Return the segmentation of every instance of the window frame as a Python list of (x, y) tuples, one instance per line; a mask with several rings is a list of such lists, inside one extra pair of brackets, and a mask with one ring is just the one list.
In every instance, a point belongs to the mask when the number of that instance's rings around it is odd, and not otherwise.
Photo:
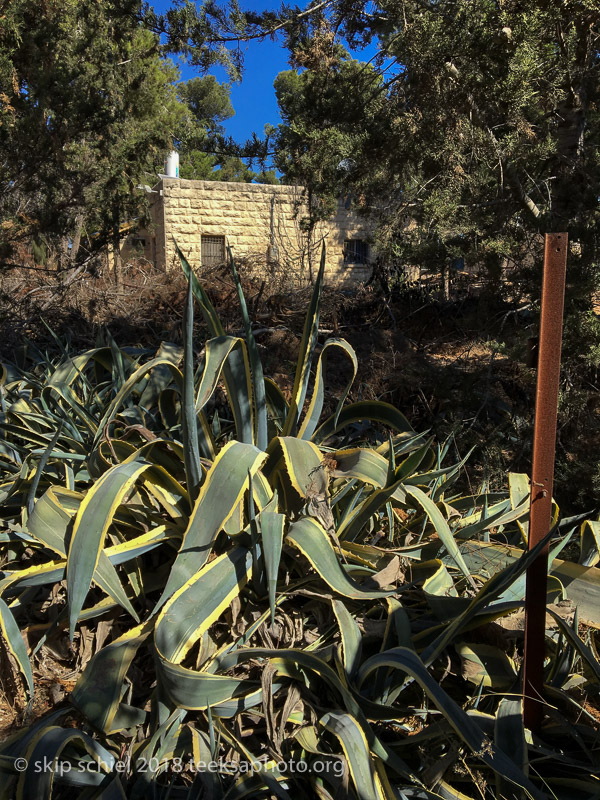
[[(226, 261), (226, 238), (224, 234), (201, 234), (200, 248), (201, 264), (204, 267), (211, 267), (220, 265)], [(205, 245), (215, 245), (218, 243), (220, 246), (220, 253), (218, 256), (205, 256)], [(205, 257), (207, 257), (211, 260), (206, 261)]]
[(344, 240), (343, 253), (344, 264), (369, 264), (370, 249), (369, 244), (365, 239), (354, 238)]

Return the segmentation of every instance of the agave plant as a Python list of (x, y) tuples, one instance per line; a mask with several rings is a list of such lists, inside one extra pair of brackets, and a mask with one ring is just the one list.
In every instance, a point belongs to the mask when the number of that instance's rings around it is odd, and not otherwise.
[[(518, 644), (514, 636), (490, 642), (490, 625), (521, 607), (525, 570), (535, 551), (495, 574), (469, 569), (469, 541), (518, 542), (527, 537), (527, 491), (522, 476), (512, 476), (509, 495), (461, 496), (454, 488), (463, 463), (447, 464), (451, 443), (438, 447), (428, 435), (415, 432), (400, 411), (383, 402), (345, 403), (358, 365), (353, 349), (344, 340), (330, 339), (318, 347), (319, 302), (324, 270), (324, 253), (303, 333), (291, 398), (264, 374), (233, 260), (246, 336), (227, 336), (207, 295), (183, 256), (182, 265), (188, 279), (183, 350), (164, 343), (154, 358), (109, 344), (51, 365), (45, 358), (30, 372), (4, 370), (2, 430), (4, 571), (0, 583), (0, 638), (29, 704), (36, 690), (37, 661), (47, 648), (68, 637), (82, 644), (84, 631), (96, 630), (98, 645), (64, 704), (22, 728), (0, 746), (1, 797), (172, 798), (348, 797), (363, 800), (440, 797), (597, 797), (598, 743), (583, 697), (598, 691), (600, 672), (593, 635), (584, 643), (577, 627), (555, 612), (557, 631), (549, 641), (548, 682), (554, 705), (540, 739), (524, 731), (519, 695)], [(335, 348), (347, 357), (353, 373), (333, 412), (323, 419), (327, 357)], [(194, 299), (211, 335), (196, 359), (193, 331)], [(569, 537), (556, 538), (559, 522), (551, 534), (556, 554)], [(225, 390), (227, 407), (214, 402), (218, 386)]]

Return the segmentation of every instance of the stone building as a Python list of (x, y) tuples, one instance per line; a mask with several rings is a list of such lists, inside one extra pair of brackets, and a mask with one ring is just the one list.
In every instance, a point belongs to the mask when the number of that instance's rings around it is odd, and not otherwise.
[(303, 222), (308, 213), (302, 187), (193, 180), (163, 177), (152, 192), (152, 228), (129, 237), (123, 251), (124, 258), (136, 252), (166, 271), (180, 266), (176, 259), (174, 240), (199, 274), (225, 261), (226, 247), (230, 246), (235, 259), (251, 265), (253, 269), (267, 277), (275, 275), (289, 286), (306, 284), (315, 276), (318, 269), (322, 243), (326, 244), (326, 281), (328, 285), (348, 285), (366, 280), (370, 277), (374, 251), (372, 243), (373, 225), (353, 209), (349, 200), (339, 202), (336, 213), (331, 219), (318, 224), (309, 235)]

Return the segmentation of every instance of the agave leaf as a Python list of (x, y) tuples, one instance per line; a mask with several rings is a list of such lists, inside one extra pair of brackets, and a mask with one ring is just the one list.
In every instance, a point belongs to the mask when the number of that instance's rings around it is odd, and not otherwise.
[[(148, 382), (141, 395), (139, 401), (140, 406), (146, 409), (150, 409), (157, 405), (162, 392), (166, 390), (170, 385), (173, 379), (172, 374), (170, 369), (163, 365), (154, 368), (148, 378)], [(162, 342), (156, 354), (156, 358), (169, 361), (177, 367), (181, 361), (183, 356), (183, 350), (180, 346), (170, 342)]]
[[(252, 398), (252, 382), (248, 360), (245, 348), (239, 348), (232, 351), (223, 369), (223, 374), (226, 387), (228, 400), (232, 408), (238, 440), (245, 443), (254, 443), (254, 432)], [(225, 331), (212, 304), (202, 286), (176, 243), (175, 247), (179, 257), (184, 274), (190, 283), (195, 297), (199, 305), (212, 337), (225, 337)]]
[(335, 735), (341, 743), (358, 796), (363, 800), (385, 800), (378, 781), (377, 776), (369, 751), (369, 746), (365, 734), (357, 720), (348, 714), (328, 712), (320, 720), (320, 724)]
[(175, 382), (181, 387), (183, 383), (183, 375), (176, 365), (167, 357), (157, 357), (137, 368), (127, 379), (122, 385), (114, 398), (106, 410), (99, 423), (94, 443), (97, 444), (100, 437), (104, 435), (104, 431), (109, 422), (113, 419), (120, 407), (128, 396), (135, 390), (142, 379), (155, 368), (162, 366), (169, 370)]
[(260, 515), (260, 528), (267, 578), (272, 625), (275, 620), (275, 610), (276, 588), (284, 533), (285, 515), (269, 511), (262, 511)]
[(81, 354), (62, 362), (54, 371), (48, 380), (48, 385), (53, 385), (57, 386), (66, 385), (70, 385), (77, 378), (83, 376), (83, 371), (90, 361), (96, 361), (102, 365), (107, 371), (110, 371), (112, 362), (112, 353), (110, 347), (101, 347), (89, 350)]
[(482, 761), (505, 779), (518, 787), (526, 789), (535, 800), (544, 800), (545, 794), (537, 789), (519, 767), (484, 735), (480, 728), (428, 673), (423, 663), (417, 654), (405, 648), (395, 648), (374, 656), (364, 663), (360, 671), (359, 680), (361, 684), (376, 670), (383, 667), (398, 669), (415, 679), (451, 725), (456, 733)]
[(585, 520), (581, 526), (580, 533), (580, 555), (578, 563), (584, 566), (589, 567), (597, 566), (600, 561), (600, 521)]
[[(143, 746), (136, 751), (136, 762), (141, 768), (138, 772), (138, 777), (130, 793), (131, 800), (148, 797), (150, 793), (155, 794), (152, 790), (156, 775), (166, 767), (168, 761), (173, 755), (187, 710), (177, 709), (160, 724), (150, 738), (144, 742)], [(157, 761), (160, 768), (156, 771), (146, 768), (152, 763), (151, 759)]]
[(322, 457), (319, 448), (311, 442), (294, 437), (288, 436), (275, 438), (269, 445), (269, 452), (273, 451), (277, 444), (281, 447), (286, 467), (293, 487), (302, 498), (306, 497), (309, 486), (314, 483), (318, 484), (321, 490), (325, 481), (320, 473)]
[[(56, 396), (62, 398), (68, 406), (68, 412), (73, 422), (81, 422), (93, 436), (96, 432), (97, 426), (97, 421), (91, 413), (85, 408), (81, 404), (77, 396), (71, 387), (67, 385), (53, 385), (45, 385), (41, 393), (42, 400), (61, 409), (57, 412), (62, 415), (64, 412), (57, 401)], [(69, 427), (76, 436), (77, 428), (76, 424)]]
[[(527, 745), (525, 737), (525, 728), (523, 720), (523, 703), (522, 698), (503, 697), (500, 701), (496, 714), (495, 723), (495, 742), (498, 748), (503, 752), (527, 775)], [(497, 796), (504, 798), (514, 798), (514, 800), (520, 800), (525, 797), (525, 793), (518, 790), (497, 773), (496, 786)]]
[(6, 647), (18, 666), (20, 672), (25, 682), (30, 701), (34, 695), (34, 681), (28, 654), (26, 647), (15, 619), (8, 605), (0, 597), (0, 630)]
[(509, 473), (509, 493), (511, 505), (513, 510), (519, 507), (525, 502), (529, 500), (530, 494), (530, 480), (528, 475), (524, 473)]
[(62, 424), (59, 424), (55, 434), (43, 453), (39, 461), (33, 478), (30, 487), (27, 499), (27, 512), (28, 516), (32, 513), (35, 502), (35, 498), (41, 477), (53, 450), (60, 436), (62, 429)]
[(333, 476), (349, 479), (356, 478), (377, 488), (384, 488), (388, 483), (388, 460), (375, 451), (367, 448), (352, 448), (334, 452), (332, 455), (336, 462), (333, 472)]
[(340, 349), (346, 354), (352, 364), (353, 372), (338, 401), (334, 418), (334, 426), (337, 422), (337, 419), (356, 376), (358, 369), (358, 363), (355, 352), (349, 343), (341, 339), (334, 338), (326, 340), (318, 359), (313, 394), (298, 434), (301, 439), (310, 439), (314, 433), (322, 411), (324, 399), (324, 392), (325, 374), (328, 350), (333, 347)]
[(249, 578), (252, 567), (252, 559), (250, 551), (243, 547), (237, 547), (203, 566), (179, 589), (174, 593), (162, 608), (157, 618), (155, 634), (155, 643), (158, 650), (165, 659), (174, 663), (180, 663), (188, 651), (198, 639), (213, 623), (241, 591)]
[(440, 539), (459, 569), (467, 579), (473, 588), (477, 587), (462, 556), (446, 520), (441, 513), (434, 502), (419, 488), (405, 485), (405, 490), (408, 495), (413, 497), (416, 502), (421, 506), (428, 516), (433, 524)]
[(152, 632), (153, 623), (147, 621), (135, 627), (100, 649), (92, 658), (81, 675), (69, 699), (86, 717), (94, 726), (108, 734), (116, 732), (113, 724), (123, 693), (123, 683), (130, 665), (140, 646)]
[(286, 649), (274, 650), (262, 648), (249, 648), (232, 651), (221, 657), (218, 662), (219, 668), (224, 671), (230, 669), (235, 665), (248, 659), (261, 658), (269, 659), (274, 667), (279, 670), (281, 664), (288, 662), (294, 667), (297, 665), (308, 671), (317, 675), (339, 693), (342, 699), (343, 706), (359, 723), (369, 744), (370, 751), (380, 758), (400, 775), (420, 785), (420, 781), (409, 766), (379, 739), (374, 733), (357, 700), (340, 679), (334, 670), (318, 655), (308, 651), (296, 649)]
[(455, 644), (455, 648), (462, 660), (462, 676), (471, 682), (478, 686), (490, 687), (499, 691), (507, 691), (514, 685), (517, 676), (515, 665), (511, 658), (499, 648), (491, 645), (478, 643), (461, 643)]
[(555, 619), (561, 632), (570, 643), (577, 651), (586, 665), (591, 669), (596, 681), (600, 682), (600, 664), (590, 647), (585, 644), (574, 629), (569, 625), (552, 608), (547, 608), (547, 612)]
[(285, 540), (286, 544), (291, 544), (305, 556), (322, 579), (335, 591), (344, 596), (355, 599), (370, 599), (386, 597), (395, 591), (369, 590), (363, 588), (346, 574), (340, 563), (330, 537), (318, 521), (310, 517), (302, 517), (297, 521), (290, 524), (288, 533)]
[(231, 517), (241, 500), (248, 486), (248, 477), (250, 473), (254, 476), (266, 458), (265, 454), (252, 445), (231, 441), (221, 451), (210, 469), (202, 486), (176, 559), (157, 607), (160, 608), (169, 597), (183, 586), (198, 570), (207, 561), (213, 541), (227, 520)]
[(255, 771), (259, 773), (258, 778), (260, 789), (263, 785), (267, 787), (272, 797), (274, 795), (282, 800), (291, 800), (290, 796), (283, 787), (279, 785), (279, 780), (284, 781), (286, 778), (279, 773), (274, 762), (270, 762), (265, 765), (256, 758), (244, 744), (242, 740), (232, 735), (218, 719), (215, 719), (215, 726), (224, 740), (235, 750), (245, 758), (246, 762), (252, 765)]
[(118, 775), (115, 775), (108, 783), (104, 782), (100, 791), (94, 795), (93, 800), (127, 800), (127, 797), (120, 779)]
[(532, 550), (523, 553), (520, 559), (494, 575), (482, 586), (467, 608), (444, 627), (440, 634), (426, 649), (420, 656), (425, 664), (431, 664), (452, 640), (457, 633), (473, 620), (475, 616), (491, 606), (517, 581), (524, 575), (529, 565), (540, 553), (555, 533), (555, 529), (553, 527)]
[(267, 408), (276, 433), (273, 435), (277, 435), (282, 431), (289, 411), (289, 407), (284, 395), (281, 390), (271, 378), (264, 377)]
[(502, 507), (495, 513), (484, 515), (482, 509), (481, 517), (478, 521), (465, 525), (463, 520), (458, 520), (457, 525), (458, 530), (455, 529), (454, 534), (456, 539), (471, 539), (478, 535), (481, 531), (486, 531), (493, 527), (498, 528), (516, 520), (523, 518), (529, 511), (529, 501), (526, 501), (515, 509), (506, 509), (506, 503), (498, 504)]
[(200, 456), (198, 430), (195, 402), (194, 375), (193, 325), (194, 321), (192, 288), (190, 279), (188, 283), (183, 318), (184, 355), (183, 374), (182, 411), (182, 435), (187, 487), (192, 503), (196, 500), (199, 492), (202, 472), (200, 464)]
[(93, 577), (101, 558), (105, 536), (117, 509), (140, 475), (149, 468), (150, 464), (131, 461), (114, 467), (104, 474), (90, 489), (80, 505), (74, 524), (69, 548), (67, 568), (67, 586), (70, 615), (70, 637), (73, 638), (76, 622), (81, 611)]
[(332, 599), (332, 605), (338, 624), (340, 630), (344, 670), (348, 679), (352, 682), (357, 674), (361, 659), (362, 651), (362, 636), (357, 623), (344, 604), (340, 600)]
[(159, 652), (157, 666), (161, 684), (170, 699), (179, 707), (194, 710), (216, 709), (222, 704), (227, 703), (239, 698), (240, 703), (245, 696), (257, 690), (257, 682), (246, 679), (217, 675), (204, 671), (198, 671), (181, 666), (166, 659)]
[(310, 374), (310, 370), (318, 336), (320, 303), (323, 283), (326, 255), (325, 243), (323, 243), (319, 270), (316, 278), (310, 303), (305, 320), (302, 339), (300, 345), (298, 361), (295, 374), (295, 378), (289, 410), (283, 430), (283, 436), (296, 435), (299, 419), (304, 405)]
[(381, 401), (361, 401), (344, 407), (339, 413), (335, 413), (322, 423), (312, 436), (312, 440), (318, 445), (348, 425), (366, 420), (379, 423), (399, 432), (414, 433), (413, 429), (404, 415), (392, 405)]
[(98, 766), (98, 772), (79, 773), (86, 776), (88, 785), (98, 785), (106, 774), (114, 768), (115, 757), (98, 742), (82, 731), (71, 728), (64, 729), (56, 726), (50, 726), (42, 729), (32, 740), (23, 755), (30, 766), (18, 778), (16, 800), (31, 800), (31, 798), (50, 798), (55, 774), (54, 770), (40, 768), (44, 764), (51, 763), (58, 759), (66, 746), (76, 744), (94, 759)]
[[(61, 556), (66, 557), (66, 537), (74, 514), (80, 508), (82, 496), (78, 493), (57, 487), (51, 487), (36, 503), (32, 514), (28, 521), (28, 528), (33, 535), (46, 546)], [(106, 554), (100, 550), (92, 579), (136, 619), (137, 615), (124, 591), (114, 567), (110, 562)], [(45, 577), (42, 583), (61, 580), (64, 565), (59, 562), (49, 565), (43, 565), (36, 571), (30, 574)], [(16, 576), (12, 575), (7, 578), (9, 583), (28, 578), (29, 572)], [(55, 575), (51, 575), (54, 569), (58, 570)]]
[(376, 513), (392, 499), (402, 502), (406, 497), (403, 483), (399, 481), (390, 485), (372, 492), (349, 513), (345, 515), (338, 527), (338, 538), (351, 542), (358, 537), (362, 530)]
[(268, 444), (267, 425), (267, 409), (265, 385), (262, 365), (255, 339), (252, 330), (242, 286), (236, 268), (231, 250), (228, 246), (229, 259), (235, 282), (244, 326), (246, 340), (253, 377), (253, 397), (255, 405), (256, 421), (256, 443), (260, 450), (266, 450)]

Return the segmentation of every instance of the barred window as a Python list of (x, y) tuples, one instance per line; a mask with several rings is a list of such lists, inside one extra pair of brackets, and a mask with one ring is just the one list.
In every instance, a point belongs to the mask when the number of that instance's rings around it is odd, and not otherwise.
[(369, 257), (369, 246), (366, 241), (358, 239), (353, 239), (344, 241), (344, 263), (355, 263), (364, 264), (368, 263)]
[(202, 266), (214, 266), (225, 262), (225, 236), (201, 235), (201, 260)]

